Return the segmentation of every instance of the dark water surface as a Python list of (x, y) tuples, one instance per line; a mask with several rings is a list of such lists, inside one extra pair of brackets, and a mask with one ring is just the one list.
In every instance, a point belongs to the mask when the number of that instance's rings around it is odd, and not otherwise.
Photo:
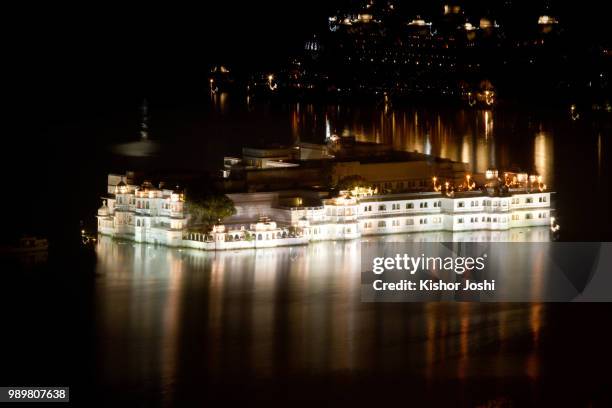
[(609, 328), (610, 304), (361, 303), (360, 296), (359, 242), (318, 243), (310, 246), (212, 253), (193, 250), (180, 250), (102, 239), (93, 253), (51, 254), (49, 262), (27, 267), (13, 263), (2, 262), (6, 275), (1, 293), (3, 316), (2, 384), (70, 384), (73, 401), (80, 406), (150, 406), (260, 404), (279, 406), (321, 404), (359, 406), (384, 403), (421, 406), (500, 406), (491, 404), (509, 403), (513, 406), (604, 406), (610, 399), (612, 334)]
[(506, 402), (516, 406), (606, 406), (610, 399), (612, 334), (608, 328), (612, 310), (608, 304), (484, 304), (460, 303), (390, 304), (360, 303), (357, 242), (316, 244), (308, 247), (214, 253), (178, 250), (106, 240), (89, 250), (75, 248), (81, 221), (92, 226), (109, 170), (140, 169), (218, 169), (223, 154), (238, 154), (242, 145), (261, 142), (322, 141), (327, 133), (352, 133), (360, 140), (387, 142), (401, 149), (415, 150), (469, 162), (475, 172), (490, 166), (518, 166), (539, 171), (555, 189), (563, 240), (610, 240), (609, 119), (571, 121), (563, 112), (538, 112), (501, 108), (491, 111), (413, 107), (314, 106), (261, 103), (250, 106), (227, 98), (181, 110), (151, 106), (151, 135), (159, 156), (133, 156), (117, 154), (128, 143), (137, 142), (138, 119), (123, 113), (48, 130), (46, 142), (31, 148), (37, 164), (31, 174), (24, 170), (23, 209), (7, 223), (19, 222), (52, 238), (48, 260), (34, 265), (3, 259), (0, 263), (3, 278), (0, 293), (3, 327), (1, 383), (8, 385), (70, 385), (72, 398), (81, 406), (252, 405), (365, 405), (391, 402), (395, 405), (496, 406)]

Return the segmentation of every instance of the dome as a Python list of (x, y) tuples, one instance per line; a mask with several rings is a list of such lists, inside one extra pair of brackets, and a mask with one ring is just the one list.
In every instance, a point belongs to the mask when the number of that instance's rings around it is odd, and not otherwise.
[(104, 199), (103, 204), (98, 210), (98, 215), (101, 216), (108, 216), (110, 215), (110, 211), (106, 204), (106, 199), (105, 201)]

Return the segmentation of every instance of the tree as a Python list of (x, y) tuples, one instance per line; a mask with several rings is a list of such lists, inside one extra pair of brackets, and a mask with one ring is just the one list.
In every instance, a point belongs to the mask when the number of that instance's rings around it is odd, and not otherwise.
[(192, 224), (198, 225), (205, 232), (209, 232), (215, 224), (226, 218), (235, 214), (236, 210), (233, 201), (225, 195), (219, 194), (210, 194), (200, 197), (197, 196), (190, 199), (188, 194), (186, 205), (191, 218)]
[(371, 183), (367, 182), (362, 176), (356, 175), (349, 175), (351, 176), (346, 176), (339, 180), (337, 187), (338, 190), (352, 190), (357, 187), (372, 187)]

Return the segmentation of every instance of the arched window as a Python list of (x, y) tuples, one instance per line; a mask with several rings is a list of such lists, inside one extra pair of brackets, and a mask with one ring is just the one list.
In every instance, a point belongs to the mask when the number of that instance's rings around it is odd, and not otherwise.
[(262, 240), (262, 234), (258, 234), (258, 238), (256, 239), (261, 240)]

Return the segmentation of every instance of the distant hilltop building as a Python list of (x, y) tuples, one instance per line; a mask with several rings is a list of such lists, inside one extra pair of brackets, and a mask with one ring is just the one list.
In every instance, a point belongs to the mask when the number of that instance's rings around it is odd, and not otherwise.
[[(569, 47), (562, 46), (570, 37), (563, 35), (558, 19), (548, 12), (531, 17), (527, 24), (523, 23), (524, 10), (510, 2), (490, 2), (479, 6), (464, 2), (443, 3), (427, 14), (426, 8), (405, 14), (391, 2), (379, 1), (368, 1), (341, 8), (327, 18), (327, 28), (305, 42), (300, 53), (291, 58), (291, 62), (277, 72), (273, 82), (278, 86), (270, 86), (258, 75), (250, 81), (249, 91), (271, 95), (288, 95), (298, 97), (329, 97), (333, 98), (362, 97), (395, 101), (445, 98), (464, 101), (475, 107), (467, 92), (476, 92), (479, 81), (490, 80), (506, 98), (520, 97), (531, 92), (536, 84), (542, 89), (564, 89), (569, 77), (576, 74), (569, 56), (578, 54)], [(501, 99), (498, 94), (487, 106), (496, 104)], [(547, 75), (555, 71), (560, 75)]]
[(427, 22), (418, 16), (407, 24), (409, 36), (432, 36), (432, 22)]
[(559, 23), (558, 19), (552, 16), (547, 15), (543, 15), (538, 18), (538, 24), (540, 31), (541, 32), (545, 34), (553, 32), (555, 28)]

